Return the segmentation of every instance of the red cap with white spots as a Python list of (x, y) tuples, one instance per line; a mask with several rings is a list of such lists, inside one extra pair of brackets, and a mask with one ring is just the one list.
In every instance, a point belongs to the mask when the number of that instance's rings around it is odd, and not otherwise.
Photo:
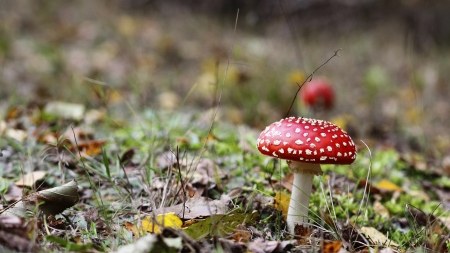
[(299, 117), (289, 117), (276, 122), (270, 125), (262, 132), (257, 140), (257, 148), (262, 154), (282, 159), (306, 163), (323, 164), (350, 164), (356, 159), (356, 148), (354, 143), (348, 134), (339, 127), (330, 122), (326, 121)]

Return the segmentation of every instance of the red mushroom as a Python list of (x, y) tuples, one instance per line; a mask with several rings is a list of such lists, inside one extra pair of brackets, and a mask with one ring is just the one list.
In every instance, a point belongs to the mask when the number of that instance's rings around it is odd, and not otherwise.
[(334, 103), (334, 93), (333, 89), (327, 80), (318, 78), (320, 79), (313, 79), (312, 81), (305, 83), (300, 92), (303, 103), (307, 106), (314, 108), (321, 108), (329, 110), (333, 107)]
[(265, 155), (287, 160), (288, 166), (294, 174), (294, 180), (290, 204), (288, 212), (287, 221), (288, 228), (292, 233), (296, 224), (306, 224), (308, 221), (308, 216), (309, 200), (312, 188), (312, 184), (314, 175), (323, 175), (320, 164), (350, 164), (356, 159), (356, 146), (348, 134), (343, 130), (334, 124), (327, 121), (298, 117), (289, 117), (273, 123), (262, 132), (257, 140), (257, 147), (260, 152)]

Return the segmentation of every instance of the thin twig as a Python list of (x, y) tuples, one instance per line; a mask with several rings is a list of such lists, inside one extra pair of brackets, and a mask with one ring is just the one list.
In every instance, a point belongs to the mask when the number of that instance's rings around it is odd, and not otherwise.
[(304, 80), (302, 84), (297, 83), (298, 87), (298, 89), (294, 96), (294, 97), (286, 114), (285, 117), (288, 117), (291, 110), (299, 92), (305, 83), (311, 81), (314, 74), (321, 68), (325, 65), (333, 58), (339, 56), (338, 53), (341, 49), (337, 49), (339, 50), (334, 51), (334, 53), (331, 57), (318, 67)]

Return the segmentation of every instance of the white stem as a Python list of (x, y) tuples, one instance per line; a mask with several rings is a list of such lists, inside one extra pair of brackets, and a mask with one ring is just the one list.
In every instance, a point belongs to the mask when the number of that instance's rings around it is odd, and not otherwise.
[(312, 185), (314, 176), (322, 174), (322, 171), (319, 164), (309, 164), (291, 161), (289, 164), (290, 169), (294, 172), (294, 178), (289, 208), (288, 210), (287, 221), (288, 230), (292, 233), (294, 233), (294, 229), (296, 224), (307, 226), (308, 220), (308, 214), (310, 197), (312, 189)]
[(290, 203), (288, 211), (287, 221), (287, 225), (290, 232), (293, 233), (296, 224), (304, 224), (308, 222), (308, 213), (310, 196), (312, 189), (312, 185), (314, 174), (306, 173), (294, 173), (294, 178)]

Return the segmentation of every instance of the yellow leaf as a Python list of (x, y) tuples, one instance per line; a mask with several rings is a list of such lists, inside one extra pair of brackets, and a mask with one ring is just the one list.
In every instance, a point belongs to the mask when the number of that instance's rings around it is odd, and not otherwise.
[(371, 239), (375, 244), (384, 245), (388, 246), (389, 247), (398, 247), (398, 244), (389, 239), (382, 233), (376, 229), (372, 227), (361, 227), (360, 232), (366, 236), (366, 237)]
[(299, 70), (296, 70), (289, 73), (287, 78), (287, 82), (292, 85), (297, 86), (298, 86), (299, 83), (300, 85), (304, 82), (306, 77), (304, 73), (303, 72)]
[(151, 216), (149, 216), (145, 217), (142, 221), (142, 225), (143, 229), (149, 232), (154, 233), (160, 233), (162, 229), (160, 229), (160, 227), (164, 227), (181, 228), (182, 224), (182, 223), (181, 219), (177, 216), (176, 216), (174, 212), (169, 213), (157, 215), (156, 220), (156, 221), (153, 220)]
[(290, 194), (289, 194), (282, 192), (277, 192), (274, 198), (274, 207), (282, 212), (283, 215), (286, 219), (288, 211), (290, 200)]
[(401, 187), (398, 186), (388, 180), (384, 179), (380, 180), (375, 186), (377, 188), (381, 190), (390, 191), (400, 191), (402, 190)]

